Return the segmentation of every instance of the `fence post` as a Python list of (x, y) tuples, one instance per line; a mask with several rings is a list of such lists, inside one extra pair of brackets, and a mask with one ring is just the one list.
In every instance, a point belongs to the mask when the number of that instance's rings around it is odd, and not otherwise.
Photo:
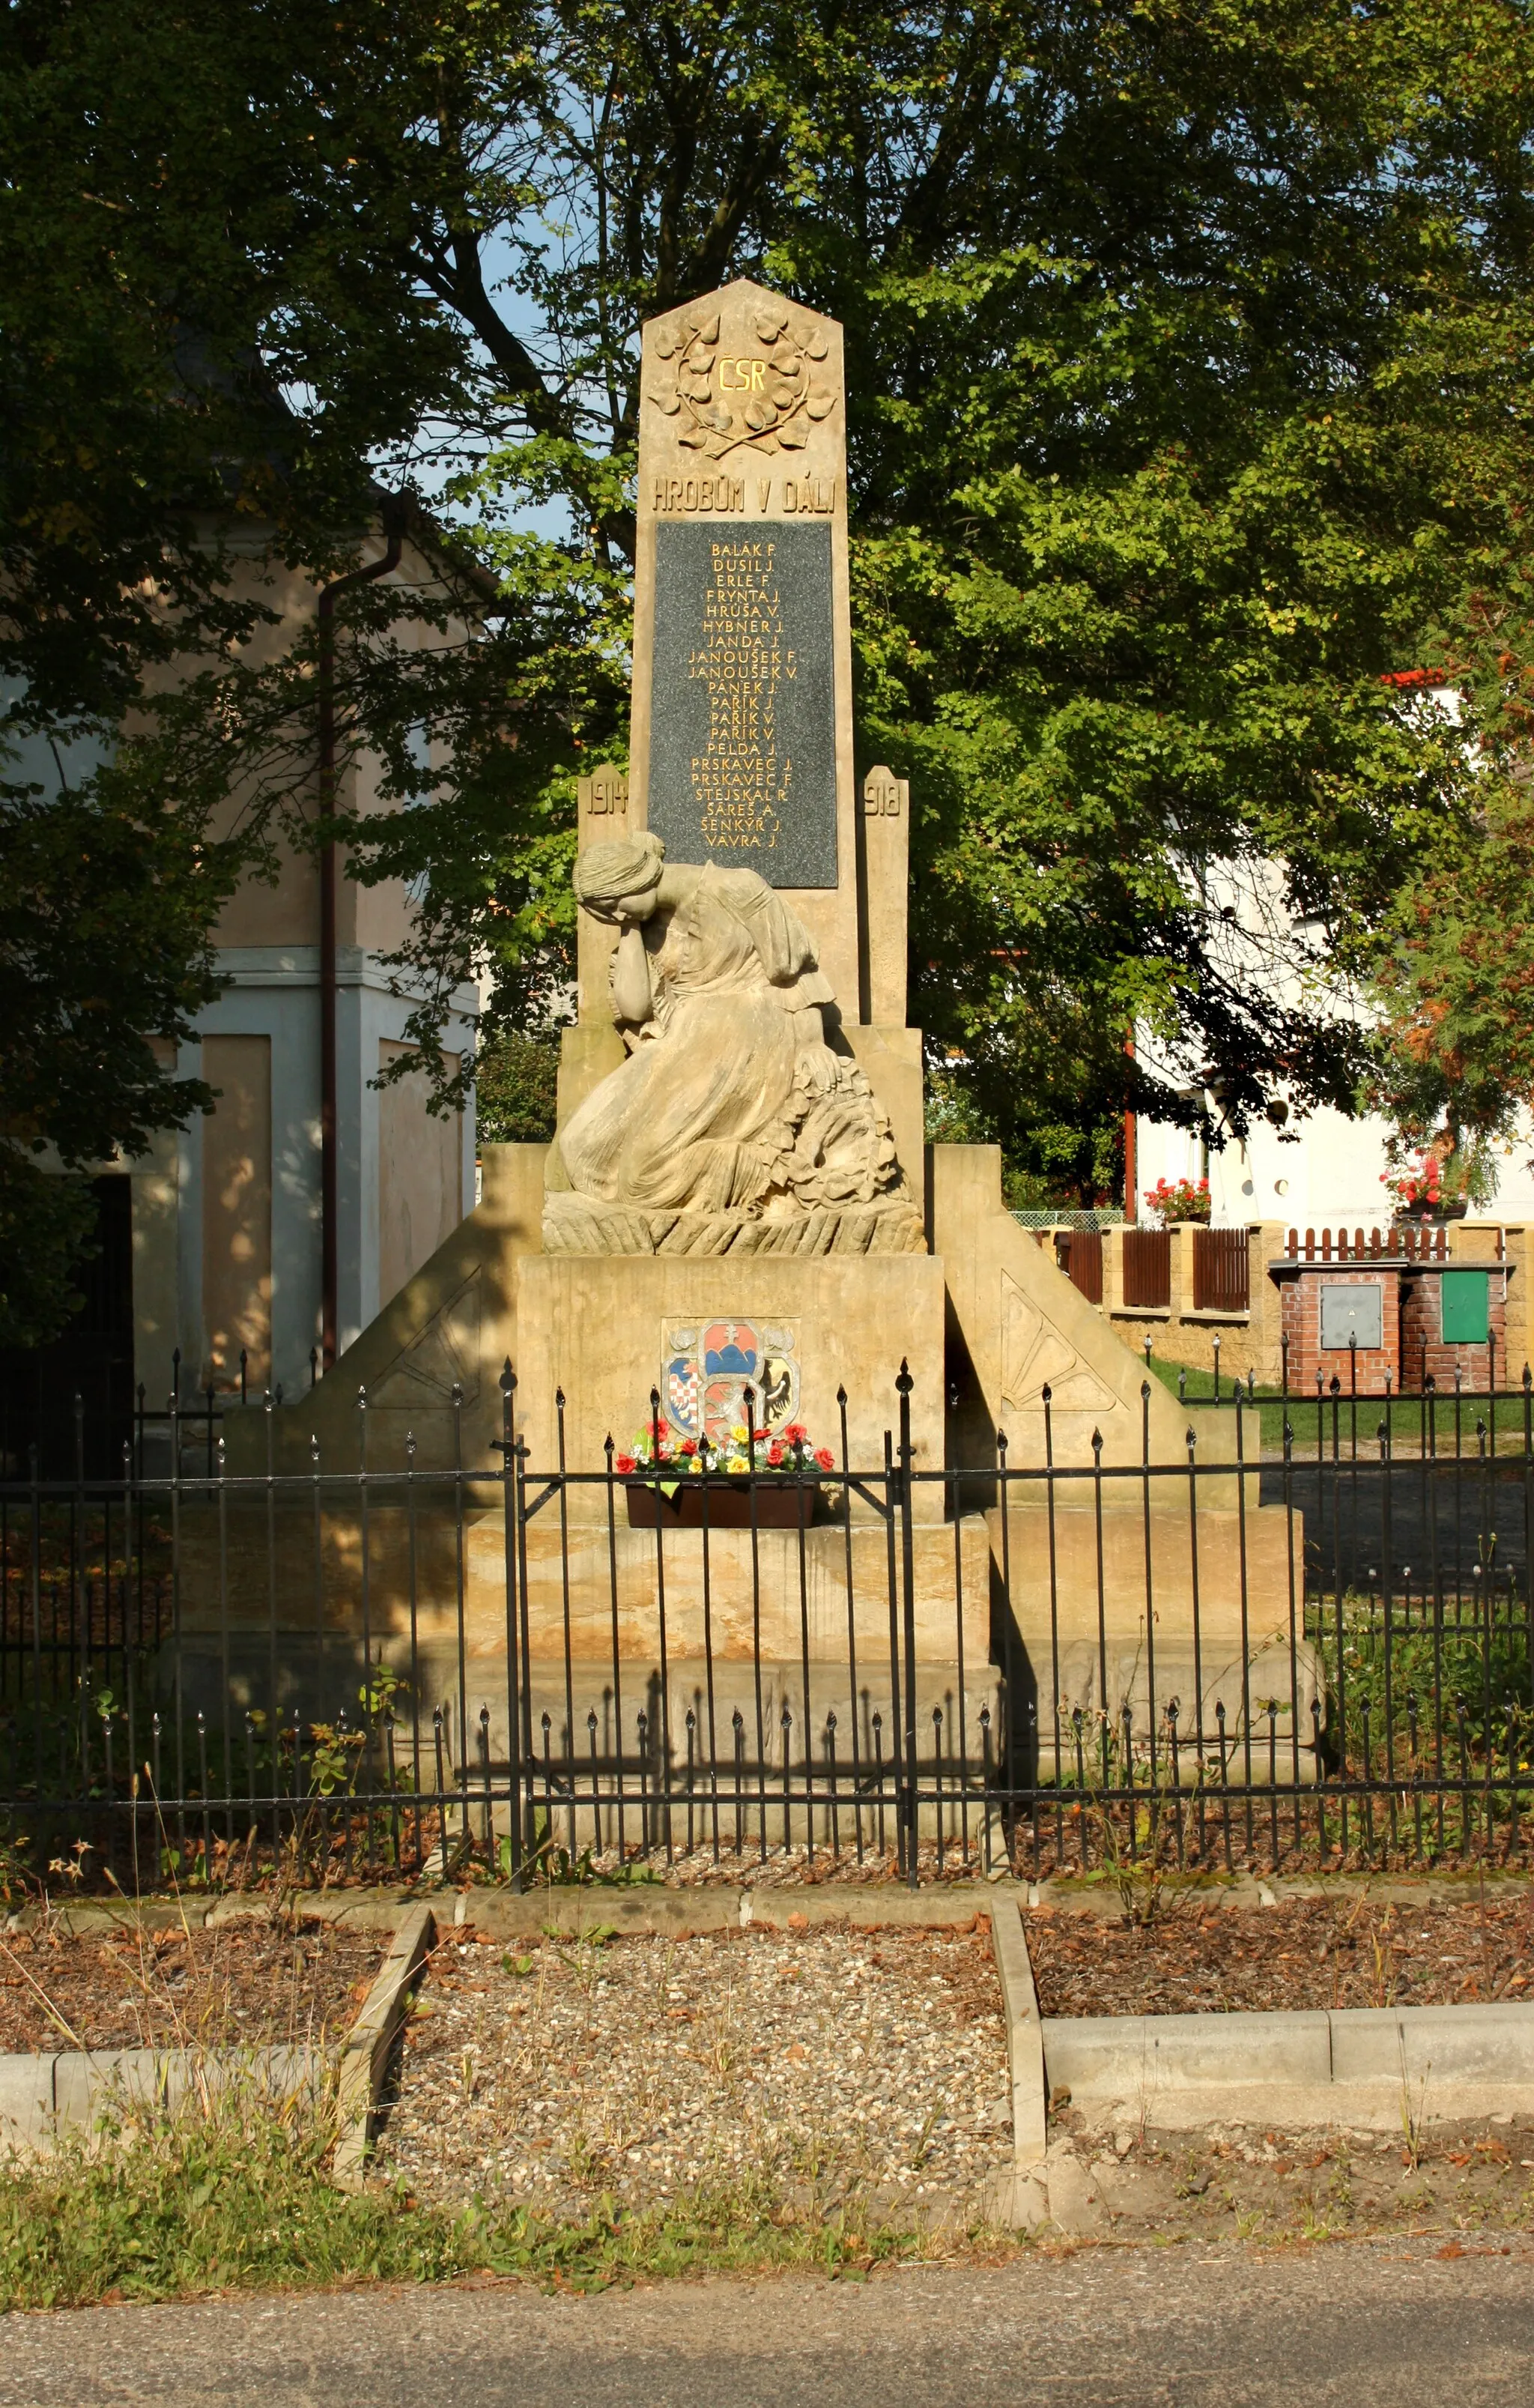
[(502, 1400), (502, 1464), (507, 1648), (509, 1833), (509, 1885), (515, 1893), (523, 1889), (523, 1863), (520, 1672), (518, 1655), (518, 1557), (516, 1514), (516, 1469), (513, 1431), (513, 1401), (516, 1381), (509, 1356), (505, 1361), (499, 1383)]
[(1166, 1224), (1168, 1242), (1168, 1334), (1178, 1329), (1194, 1309), (1193, 1231), (1198, 1225), (1177, 1222)]
[(1111, 1226), (1101, 1233), (1102, 1293), (1101, 1304), (1104, 1316), (1111, 1320), (1124, 1311), (1124, 1258), (1125, 1232), (1123, 1226)]
[(904, 1669), (905, 1774), (900, 1815), (906, 1831), (906, 1872), (909, 1885), (914, 1890), (918, 1885), (919, 1788), (916, 1727), (917, 1716), (912, 1510), (912, 1446), (910, 1399), (914, 1383), (903, 1357), (896, 1382), (899, 1403), (899, 1480), (897, 1485), (901, 1528), (902, 1602)]

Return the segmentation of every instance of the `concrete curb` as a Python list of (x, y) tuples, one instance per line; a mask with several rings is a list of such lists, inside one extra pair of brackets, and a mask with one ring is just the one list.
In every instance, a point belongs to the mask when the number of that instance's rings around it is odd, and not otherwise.
[(63, 2127), (89, 2128), (101, 2114), (116, 2105), (175, 2106), (200, 2088), (216, 2090), (243, 2080), (278, 2102), (323, 2086), (335, 2052), (308, 2046), (280, 2044), (231, 2050), (128, 2048), (90, 2052), (69, 2051), (0, 2056), (0, 2151), (46, 2152)]
[(1534, 2002), (1348, 2010), (1046, 2019), (1042, 2026), (1043, 2054), (1052, 2093), (1065, 2088), (1090, 2126), (1189, 2130), (1218, 2123), (1266, 2124), (1287, 2129), (1338, 2126), (1394, 2130), (1534, 2110)]
[(391, 2047), (404, 2015), (408, 1991), (436, 1939), (436, 1922), (431, 1907), (417, 1903), (407, 1910), (342, 2052), (337, 2094), (337, 2133), (331, 2176), (338, 2188), (360, 2189), (372, 2136), (373, 2118)]
[[(337, 2066), (337, 2137), (333, 2162), (334, 2178), (341, 2188), (360, 2186), (377, 2101), (393, 2041), (404, 2013), (406, 1994), (437, 1934), (430, 1906), (373, 1898), (365, 1915), (327, 1918), (392, 1930), (394, 1937), (360, 2013), (338, 2048), (284, 2044), (222, 2049), (124, 2049), (0, 2055), (0, 2151), (45, 2153), (65, 2126), (88, 2128), (104, 2111), (119, 2103), (173, 2108), (199, 2090), (215, 2091), (240, 2080), (251, 2083), (279, 2104), (310, 2089), (317, 2098)], [(125, 1920), (120, 1914), (85, 1919), (83, 1929)], [(220, 1922), (236, 1919), (225, 1906)]]
[[(702, 1888), (670, 1888), (660, 1883), (541, 1887), (520, 1894), (494, 1885), (439, 1889), (424, 1899), (419, 1886), (295, 1893), (286, 1903), (295, 1918), (393, 1932), (411, 1909), (432, 1904), (439, 1920), (466, 1920), (497, 1937), (535, 1936), (546, 1930), (573, 1938), (599, 1925), (621, 1933), (675, 1936), (755, 1925), (781, 1930), (796, 1915), (803, 1927), (844, 1921), (865, 1928), (948, 1928), (991, 1913), (994, 1898), (1011, 1885), (996, 1878), (942, 1885), (915, 1892), (890, 1883), (818, 1883), (801, 1887), (767, 1884)], [(137, 1923), (150, 1929), (179, 1927), (184, 1919), (203, 1928), (271, 1914), (271, 1898), (236, 1892), (187, 1915), (174, 1903), (148, 1900), (140, 1911), (77, 1899), (53, 1911), (59, 1928), (80, 1933)], [(27, 1928), (31, 1910), (18, 1917), (18, 1928)]]
[(1000, 1982), (1007, 2031), (1013, 2127), (1013, 2164), (1020, 2169), (1042, 2162), (1047, 2149), (1047, 2096), (1043, 2031), (1021, 1915), (1014, 1895), (996, 1896), (991, 1927), (994, 1954)]
[[(356, 1928), (393, 1930), (409, 1907), (435, 1900), (439, 1915), (450, 1895), (478, 1927), (511, 1937), (548, 1928), (573, 1935), (601, 1921), (619, 1930), (706, 1931), (750, 1920), (779, 1928), (796, 1912), (810, 1924), (844, 1919), (867, 1928), (951, 1925), (990, 1909), (990, 1899), (1015, 1886), (1010, 1872), (1000, 1866), (987, 1878), (927, 1887), (915, 1893), (891, 1883), (816, 1882), (801, 1886), (764, 1884), (716, 1888), (672, 1888), (660, 1882), (540, 1888), (518, 1895), (496, 1886), (436, 1889), (423, 1900), (423, 1885), (296, 1893), (290, 1909), (303, 1919), (345, 1923)], [(1173, 1876), (1168, 1891), (1221, 1906), (1255, 1907), (1288, 1898), (1371, 1898), (1382, 1903), (1461, 1903), (1478, 1892), (1482, 1872), (1383, 1878), (1367, 1873)], [(147, 1929), (211, 1925), (272, 1912), (272, 1896), (234, 1892), (203, 1906), (191, 1899), (148, 1899), (128, 1910), (115, 1901), (67, 1898), (50, 1906), (51, 1918), (64, 1930), (83, 1931), (136, 1924)], [(1014, 1884), (1029, 1904), (1120, 1924), (1124, 1910), (1111, 1885), (1068, 1876)], [(1486, 1887), (1503, 1898), (1534, 1888), (1527, 1872), (1485, 1873)], [(39, 1909), (28, 1906), (10, 1917), (7, 1928), (28, 1928), (38, 1919)]]
[[(1483, 1868), (1455, 1872), (1386, 1876), (1359, 1872), (1170, 1875), (1164, 1884), (1168, 1902), (1195, 1901), (1210, 1910), (1271, 1908), (1288, 1899), (1356, 1900), (1366, 1896), (1374, 1903), (1425, 1907), (1434, 1904), (1465, 1905), (1479, 1898), (1483, 1884)], [(1090, 1917), (1117, 1926), (1124, 1922), (1124, 1909), (1112, 1885), (1100, 1875), (1084, 1878), (1068, 1874), (1025, 1884), (1028, 1907), (1052, 1909), (1056, 1914)], [(1534, 1885), (1528, 1873), (1498, 1870), (1484, 1873), (1485, 1894), (1501, 1899), (1527, 1895)]]

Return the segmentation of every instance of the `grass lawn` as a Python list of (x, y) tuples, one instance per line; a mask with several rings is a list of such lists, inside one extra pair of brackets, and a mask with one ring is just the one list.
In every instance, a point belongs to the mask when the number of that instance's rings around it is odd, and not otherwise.
[[(1321, 1403), (1291, 1395), (1286, 1404), (1296, 1462), (1315, 1458), (1319, 1447), (1329, 1459), (1335, 1446), (1346, 1459), (1356, 1446), (1361, 1456), (1378, 1457), (1380, 1426), (1388, 1420), (1392, 1448), (1415, 1455), (1421, 1448), (1429, 1412), (1420, 1398), (1358, 1398), (1355, 1402), (1345, 1394)], [(1434, 1400), (1429, 1414), (1438, 1455), (1452, 1457), (1458, 1450), (1474, 1459), (1478, 1450), (1477, 1424), (1485, 1421), (1490, 1434), (1492, 1417), (1485, 1398), (1461, 1401), (1457, 1414), (1452, 1392)], [(1211, 1372), (1153, 1356), (1150, 1368), (1165, 1385), (1190, 1404), (1208, 1404), (1215, 1399), (1215, 1382)], [(1522, 1454), (1525, 1443), (1523, 1394), (1511, 1392), (1496, 1399), (1495, 1424), (1496, 1452), (1500, 1455)], [(1255, 1401), (1260, 1413), (1263, 1455), (1282, 1456), (1285, 1406), (1280, 1391), (1258, 1385)], [(1219, 1404), (1229, 1406), (1235, 1390), (1230, 1377), (1220, 1375)]]

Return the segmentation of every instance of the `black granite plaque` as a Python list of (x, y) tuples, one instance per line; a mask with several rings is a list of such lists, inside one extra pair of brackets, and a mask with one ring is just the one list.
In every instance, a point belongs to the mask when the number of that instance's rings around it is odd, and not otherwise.
[(831, 533), (828, 523), (710, 521), (707, 523), (662, 522), (657, 528), (648, 819), (672, 860), (753, 868), (773, 886), (833, 888), (838, 882)]

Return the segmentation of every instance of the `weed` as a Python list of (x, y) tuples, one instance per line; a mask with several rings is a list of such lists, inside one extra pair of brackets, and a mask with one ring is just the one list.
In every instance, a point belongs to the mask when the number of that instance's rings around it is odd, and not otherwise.
[(912, 2170), (919, 2171), (926, 2162), (929, 2153), (935, 2127), (941, 2111), (940, 2106), (935, 2104), (928, 2113), (924, 2122), (921, 2132), (912, 2149), (909, 2161)]
[(220, 2092), (171, 2114), (122, 2118), (88, 2138), (66, 2135), (50, 2159), (0, 2168), (0, 2311), (85, 2304), (110, 2299), (148, 2300), (245, 2289), (313, 2287), (357, 2281), (437, 2282), (486, 2271), (580, 2291), (638, 2279), (804, 2265), (838, 2274), (923, 2251), (928, 2243), (850, 2199), (830, 2219), (787, 2201), (770, 2183), (751, 2178), (720, 2190), (698, 2188), (653, 2210), (624, 2211), (607, 2197), (582, 2220), (564, 2220), (523, 2208), (495, 2213), (478, 2200), (459, 2209), (418, 2203), (403, 2183), (342, 2194), (326, 2176), (334, 2125), (323, 2103), (302, 2102), (277, 2113), (270, 2100)]

